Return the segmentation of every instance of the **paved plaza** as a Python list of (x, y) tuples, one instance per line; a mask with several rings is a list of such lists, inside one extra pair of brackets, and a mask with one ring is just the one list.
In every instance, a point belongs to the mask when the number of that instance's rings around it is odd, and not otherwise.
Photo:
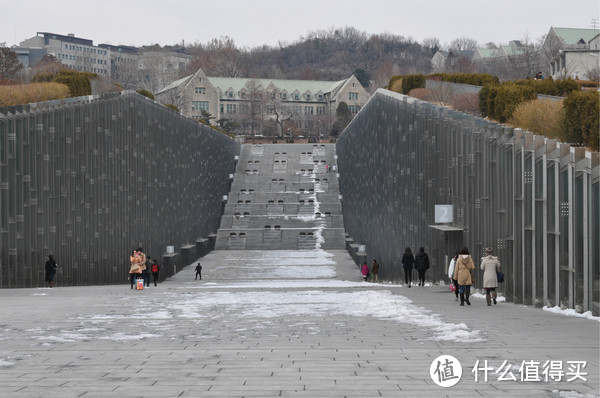
[[(215, 251), (202, 258), (202, 280), (194, 280), (194, 263), (161, 284), (138, 291), (123, 285), (0, 290), (0, 397), (424, 397), (594, 397), (599, 395), (599, 322), (504, 302), (488, 308), (482, 296), (473, 297), (471, 306), (460, 307), (446, 286), (406, 287), (396, 284), (362, 282), (357, 268), (346, 251)], [(455, 386), (445, 388), (437, 385), (429, 372), (433, 362), (437, 382), (453, 382), (459, 372), (456, 362), (434, 362), (441, 355), (451, 355), (462, 365), (462, 377)]]

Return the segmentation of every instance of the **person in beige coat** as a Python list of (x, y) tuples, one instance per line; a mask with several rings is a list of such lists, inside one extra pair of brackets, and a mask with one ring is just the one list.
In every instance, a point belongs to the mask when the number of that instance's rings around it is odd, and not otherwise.
[(492, 255), (493, 251), (491, 247), (485, 250), (487, 255), (483, 257), (480, 266), (481, 270), (484, 270), (483, 279), (483, 286), (486, 292), (486, 301), (488, 306), (491, 306), (492, 299), (495, 306), (497, 304), (497, 300), (496, 289), (498, 286), (497, 272), (501, 272), (501, 265), (497, 257)]
[(472, 272), (475, 268), (473, 261), (469, 253), (468, 248), (463, 247), (460, 252), (455, 265), (454, 279), (458, 281), (460, 298), (461, 301), (460, 306), (464, 306), (466, 300), (467, 305), (471, 305), (469, 299), (470, 293), (470, 289), (472, 282)]

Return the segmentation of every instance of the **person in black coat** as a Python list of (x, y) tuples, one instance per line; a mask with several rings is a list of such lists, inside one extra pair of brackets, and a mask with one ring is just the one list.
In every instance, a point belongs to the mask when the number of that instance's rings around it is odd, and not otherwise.
[(402, 263), (405, 275), (405, 281), (406, 285), (410, 288), (412, 279), (412, 270), (415, 263), (415, 260), (411, 250), (408, 246), (403, 255), (402, 259)]
[(425, 286), (425, 272), (430, 268), (429, 262), (429, 258), (425, 251), (424, 247), (421, 247), (418, 253), (415, 258), (415, 266), (418, 271), (419, 275), (419, 286)]
[(195, 269), (196, 273), (195, 279), (198, 279), (198, 276), (201, 281), (202, 277), (201, 279), (201, 273), (202, 267), (200, 263), (199, 261)]
[(57, 265), (52, 255), (49, 255), (49, 258), (45, 264), (45, 281), (49, 282), (49, 287), (52, 288), (53, 286), (53, 281), (56, 273)]

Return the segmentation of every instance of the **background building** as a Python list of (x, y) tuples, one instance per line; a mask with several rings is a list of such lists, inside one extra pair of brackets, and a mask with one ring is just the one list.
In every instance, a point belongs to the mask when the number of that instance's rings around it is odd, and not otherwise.
[(110, 77), (110, 55), (108, 50), (94, 45), (92, 40), (75, 37), (73, 34), (63, 35), (45, 32), (38, 32), (36, 36), (20, 43), (20, 48), (39, 49), (44, 49), (46, 53), (54, 55), (62, 64), (74, 70), (95, 73), (102, 76)]
[(46, 54), (52, 54), (62, 64), (71, 69), (84, 72), (91, 72), (110, 79), (126, 89), (137, 89), (144, 88), (154, 93), (167, 84), (182, 75), (192, 57), (182, 48), (150, 49), (119, 45), (100, 44), (95, 46), (92, 40), (77, 37), (73, 34), (63, 35), (45, 32), (38, 32), (36, 36), (21, 42), (20, 47), (15, 49), (24, 68), (34, 67)]
[(237, 132), (253, 134), (274, 128), (272, 133), (287, 134), (289, 129), (298, 129), (310, 136), (320, 136), (328, 133), (335, 117), (338, 105), (342, 102), (346, 103), (351, 114), (357, 114), (370, 96), (355, 76), (339, 81), (323, 81), (208, 77), (201, 69), (194, 74), (172, 82), (156, 94), (157, 100), (163, 104), (175, 104), (184, 115), (200, 120), (204, 119), (207, 113), (216, 121), (226, 119), (236, 122), (238, 126)]

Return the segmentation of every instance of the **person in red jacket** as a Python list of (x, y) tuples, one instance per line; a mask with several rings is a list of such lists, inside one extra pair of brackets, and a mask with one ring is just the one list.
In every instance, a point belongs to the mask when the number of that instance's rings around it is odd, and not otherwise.
[(369, 270), (369, 268), (366, 262), (364, 262), (361, 268), (361, 272), (363, 280), (364, 281), (366, 281), (368, 276)]

